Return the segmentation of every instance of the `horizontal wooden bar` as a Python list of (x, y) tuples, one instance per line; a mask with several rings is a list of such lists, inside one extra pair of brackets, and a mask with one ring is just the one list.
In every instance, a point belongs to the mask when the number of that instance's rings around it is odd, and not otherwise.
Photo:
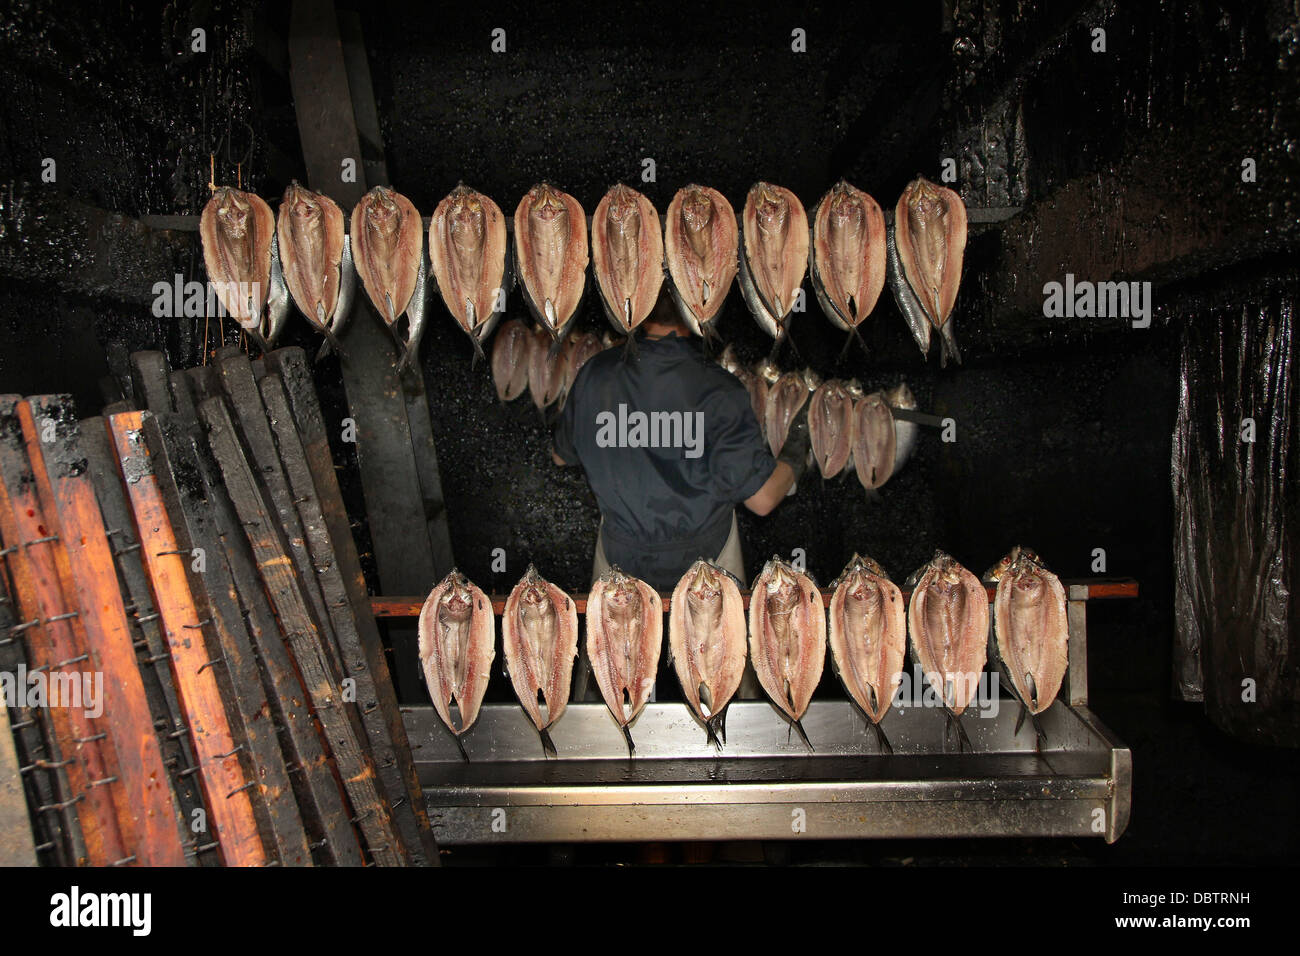
[[(1132, 579), (1104, 579), (1100, 580), (1071, 580), (1062, 582), (1068, 593), (1071, 586), (1087, 588), (1086, 599), (1137, 598), (1139, 591), (1138, 581)], [(418, 617), (425, 599), (411, 596), (393, 597), (376, 596), (371, 598), (372, 611), (377, 618), (405, 618)], [(586, 613), (587, 594), (570, 594), (576, 605), (578, 613)], [(499, 595), (492, 598), (494, 613), (503, 613), (508, 595)], [(743, 603), (748, 609), (750, 594), (749, 590), (741, 590)], [(833, 589), (823, 588), (820, 592), (828, 602), (833, 593)], [(671, 600), (671, 592), (659, 592), (666, 606)], [(901, 592), (905, 600), (910, 600), (911, 589), (905, 587)], [(994, 597), (996, 587), (986, 587), (990, 600)]]

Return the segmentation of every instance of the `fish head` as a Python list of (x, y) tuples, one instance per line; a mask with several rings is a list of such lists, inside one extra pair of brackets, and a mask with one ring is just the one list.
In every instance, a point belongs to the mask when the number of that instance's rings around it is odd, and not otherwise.
[(702, 603), (712, 603), (721, 594), (722, 586), (722, 575), (706, 561), (699, 560), (692, 567), (689, 572), (687, 595), (689, 600)]
[(900, 382), (898, 386), (885, 392), (888, 404), (895, 408), (900, 408), (913, 410), (917, 408), (916, 400), (905, 382)]
[(776, 364), (768, 359), (763, 359), (758, 364), (755, 369), (756, 374), (770, 385), (774, 385), (781, 377), (781, 374)]
[(460, 622), (468, 620), (472, 614), (474, 602), (473, 593), (470, 589), (468, 580), (460, 573), (453, 570), (445, 581), (446, 589), (439, 600), (440, 615), (443, 619)]
[(906, 187), (907, 205), (910, 218), (916, 223), (932, 223), (941, 219), (946, 214), (947, 204), (939, 188), (921, 176)]
[(688, 230), (695, 232), (702, 231), (711, 223), (714, 213), (714, 202), (708, 191), (693, 184), (686, 187), (685, 195), (681, 204), (681, 216)]
[(314, 193), (302, 187), (295, 180), (286, 190), (283, 200), (295, 222), (304, 225), (311, 225), (317, 222), (322, 218), (323, 212), (319, 197)]
[(864, 397), (864, 392), (862, 387), (856, 379), (852, 379), (845, 383), (844, 387), (846, 395), (855, 401)]
[(454, 240), (463, 242), (467, 240), (473, 245), (480, 244), (486, 228), (484, 209), (480, 194), (468, 187), (460, 186), (453, 192), (447, 219), (449, 233)]
[(831, 190), (828, 208), (830, 229), (837, 231), (860, 232), (865, 224), (866, 211), (863, 203), (855, 189), (847, 184), (844, 180), (840, 180)]
[(233, 239), (242, 239), (249, 233), (252, 216), (252, 206), (241, 191), (229, 187), (221, 187), (217, 193), (216, 216), (224, 234)]
[(821, 378), (812, 368), (806, 368), (801, 374), (802, 381), (806, 389), (810, 392), (816, 391), (821, 384)]
[(394, 192), (382, 186), (377, 186), (363, 198), (365, 220), (368, 226), (381, 234), (389, 235), (395, 233), (400, 226), (401, 210), (394, 198)]
[(774, 556), (765, 568), (764, 573), (769, 574), (766, 586), (766, 594), (767, 600), (781, 606), (792, 605), (799, 595), (799, 585), (797, 573), (793, 568), (778, 556)]
[(605, 604), (611, 611), (635, 611), (640, 609), (642, 601), (638, 581), (614, 566), (600, 578), (600, 583), (603, 587)]
[(888, 580), (888, 576), (880, 564), (870, 557), (861, 555), (855, 552), (841, 576), (846, 578), (852, 574), (871, 575)]
[(757, 222), (761, 230), (767, 233), (779, 233), (784, 230), (789, 216), (789, 202), (783, 190), (766, 182), (760, 182), (751, 189), (749, 198), (753, 205)]
[(542, 183), (532, 188), (529, 194), (530, 208), (529, 215), (538, 221), (549, 224), (554, 222), (561, 221), (567, 217), (568, 210), (557, 190), (548, 183)]

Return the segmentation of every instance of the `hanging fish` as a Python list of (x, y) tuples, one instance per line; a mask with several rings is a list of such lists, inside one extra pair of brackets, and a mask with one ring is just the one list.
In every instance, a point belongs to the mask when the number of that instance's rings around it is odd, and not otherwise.
[(439, 716), (452, 732), (463, 757), (469, 761), (460, 737), (475, 723), (490, 677), (490, 665), (495, 656), (495, 620), (491, 602), (484, 593), (454, 569), (431, 591), (420, 612), (418, 650), (427, 688)]
[(664, 244), (658, 213), (644, 195), (620, 183), (610, 189), (600, 201), (593, 216), (591, 246), (592, 268), (607, 318), (615, 329), (628, 336), (629, 348), (635, 340), (630, 333), (647, 318), (657, 302), (663, 281)]
[(745, 382), (750, 392), (750, 401), (764, 439), (767, 440), (767, 407), (768, 397), (772, 388), (781, 377), (780, 369), (769, 359), (763, 359), (757, 363), (751, 376)]
[(818, 376), (810, 368), (799, 372), (789, 372), (780, 376), (767, 392), (764, 414), (764, 431), (773, 456), (779, 456), (789, 432), (790, 426), (808, 401), (811, 394), (821, 384)]
[(701, 558), (678, 582), (671, 599), (669, 625), (669, 641), (671, 658), (688, 706), (706, 728), (707, 741), (721, 749), (725, 741), (725, 717), (727, 705), (740, 686), (747, 654), (745, 610), (739, 589), (730, 575)]
[(519, 701), (539, 732), (545, 753), (556, 757), (556, 750), (547, 730), (562, 716), (568, 701), (574, 661), (577, 655), (578, 627), (576, 604), (559, 588), (548, 582), (530, 564), (525, 575), (512, 591), (506, 603), (501, 622), (504, 653), (509, 676)]
[(986, 663), (989, 605), (986, 589), (974, 575), (942, 551), (936, 551), (934, 558), (910, 577), (907, 583), (913, 585), (908, 614), (909, 636), (912, 654), (931, 686), (942, 700), (949, 716), (945, 745), (955, 725), (959, 749), (969, 749), (970, 743), (960, 721), (961, 714), (975, 698), (979, 679)]
[[(352, 212), (351, 224), (354, 264), (369, 298), (388, 327), (402, 353), (398, 369), (411, 366), (418, 356), (418, 347), (425, 325), (427, 272), (423, 248), (423, 229), (420, 215), (408, 199), (395, 191), (382, 186), (377, 186), (365, 195)], [(399, 319), (405, 315), (407, 320), (405, 334), (400, 330)]]
[(355, 284), (350, 238), (346, 236), (344, 216), (335, 202), (327, 196), (309, 191), (294, 181), (286, 190), (278, 213), (277, 238), (285, 281), (296, 305), (311, 325), (326, 338), (315, 358), (318, 362), (332, 350), (342, 355), (337, 337), (349, 317)]
[(733, 207), (721, 193), (714, 189), (691, 184), (676, 193), (666, 212), (664, 242), (670, 292), (681, 317), (694, 334), (706, 337), (716, 334), (713, 324), (723, 306), (738, 269), (739, 231)]
[(833, 478), (843, 470), (852, 451), (854, 419), (854, 401), (846, 384), (838, 380), (828, 380), (817, 387), (810, 398), (808, 415), (810, 446), (815, 460), (824, 478)]
[[(919, 306), (933, 329), (939, 333), (941, 368), (951, 358), (959, 364), (961, 360), (950, 319), (960, 283), (963, 257), (967, 236), (966, 205), (956, 192), (918, 177), (905, 188), (895, 208), (894, 234), (896, 262), (891, 282), (897, 299), (923, 351), (928, 353), (928, 333), (920, 336), (916, 327), (915, 307)], [(914, 301), (906, 303), (902, 294), (909, 291)]]
[(484, 357), (482, 344), (490, 334), (504, 311), (506, 298), (513, 283), (513, 264), (508, 252), (508, 237), (504, 215), (494, 200), (461, 183), (435, 209), (429, 228), (429, 257), (439, 293), (460, 328), (469, 336), (475, 351), (475, 361)]
[(751, 660), (760, 683), (771, 699), (790, 720), (810, 750), (811, 746), (801, 722), (822, 673), (826, 652), (826, 614), (822, 595), (810, 578), (775, 556), (766, 565), (753, 585), (749, 610), (749, 643)]
[(788, 324), (808, 265), (809, 227), (806, 212), (797, 197), (790, 190), (759, 181), (749, 192), (743, 213), (743, 236), (739, 270), (742, 292), (748, 307), (762, 329), (775, 340), (773, 355), (788, 335)]
[(997, 582), (994, 609), (995, 639), (992, 643), (995, 659), (1021, 704), (1021, 711), (1014, 730), (1019, 733), (1026, 711), (1030, 714), (1040, 746), (1047, 739), (1036, 717), (1051, 706), (1060, 690), (1068, 666), (1069, 642), (1066, 594), (1057, 576), (1048, 571), (1036, 554), (1027, 548), (1016, 547), (996, 566), (987, 573), (985, 579)]
[(494, 383), (499, 399), (504, 402), (512, 401), (521, 395), (528, 385), (528, 378), (532, 331), (526, 323), (517, 319), (512, 319), (503, 324), (495, 336), (491, 365)]
[(528, 381), (530, 394), (535, 405), (544, 417), (545, 409), (559, 401), (565, 386), (565, 362), (562, 352), (554, 350), (550, 339), (544, 330), (534, 327), (530, 332), (531, 341), (528, 353)]
[(563, 396), (566, 400), (576, 380), (578, 373), (590, 358), (604, 350), (605, 346), (597, 335), (591, 332), (582, 332), (571, 335), (565, 342), (563, 353)]
[(606, 704), (625, 735), (630, 757), (636, 752), (629, 726), (646, 704), (654, 687), (663, 637), (663, 606), (659, 594), (643, 581), (612, 568), (599, 578), (588, 596), (586, 619), (586, 646), (591, 668)]
[[(918, 423), (894, 416), (893, 420), (895, 435), (895, 452), (891, 476), (899, 471), (910, 457), (918, 439), (919, 431)], [(914, 412), (917, 408), (917, 401), (905, 383), (901, 383), (894, 388), (883, 393), (884, 400), (891, 409), (901, 409)]]
[(821, 200), (814, 211), (809, 266), (813, 287), (823, 311), (834, 325), (850, 334), (845, 343), (845, 351), (854, 337), (866, 352), (866, 346), (860, 335), (859, 326), (873, 310), (883, 289), (886, 276), (886, 247), (884, 215), (875, 199), (841, 179)]
[(201, 211), (200, 233), (208, 278), (222, 307), (249, 333), (264, 351), (269, 351), (280, 334), (287, 316), (290, 300), (280, 263), (278, 243), (275, 238), (275, 218), (266, 202), (254, 194), (229, 187), (220, 187)]
[(563, 338), (576, 318), (584, 294), (588, 252), (587, 224), (585, 213), (576, 199), (546, 183), (535, 186), (521, 199), (514, 216), (514, 240), (518, 276), (530, 309), (538, 322), (555, 342)]
[(887, 482), (894, 472), (896, 460), (897, 442), (894, 420), (889, 406), (882, 392), (875, 392), (858, 400), (855, 404), (853, 414), (852, 452), (856, 474), (861, 484), (870, 494)]
[(880, 751), (893, 753), (880, 725), (901, 683), (907, 636), (906, 611), (901, 592), (875, 560), (855, 554), (834, 584), (829, 610), (829, 641), (834, 669), (849, 696), (861, 709), (874, 729)]

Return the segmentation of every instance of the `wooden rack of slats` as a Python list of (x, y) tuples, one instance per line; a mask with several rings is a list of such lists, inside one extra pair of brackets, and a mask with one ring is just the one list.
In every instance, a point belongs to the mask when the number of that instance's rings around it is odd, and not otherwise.
[(0, 396), (0, 667), (7, 705), (0, 712), (0, 865), (437, 865), (438, 853), (340, 493), (305, 355), (291, 347), (253, 361), (237, 348), (226, 348), (207, 367), (171, 371), (159, 352), (131, 356), (131, 396), (113, 396), (102, 417), (78, 421), (68, 396)]

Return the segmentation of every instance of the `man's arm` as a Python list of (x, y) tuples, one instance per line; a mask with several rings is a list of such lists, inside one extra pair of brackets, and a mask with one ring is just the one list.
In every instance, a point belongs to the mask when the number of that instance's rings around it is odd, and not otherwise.
[(760, 516), (766, 516), (784, 499), (795, 481), (795, 474), (790, 465), (783, 461), (778, 461), (773, 471), (761, 488), (753, 495), (744, 501), (745, 508)]

